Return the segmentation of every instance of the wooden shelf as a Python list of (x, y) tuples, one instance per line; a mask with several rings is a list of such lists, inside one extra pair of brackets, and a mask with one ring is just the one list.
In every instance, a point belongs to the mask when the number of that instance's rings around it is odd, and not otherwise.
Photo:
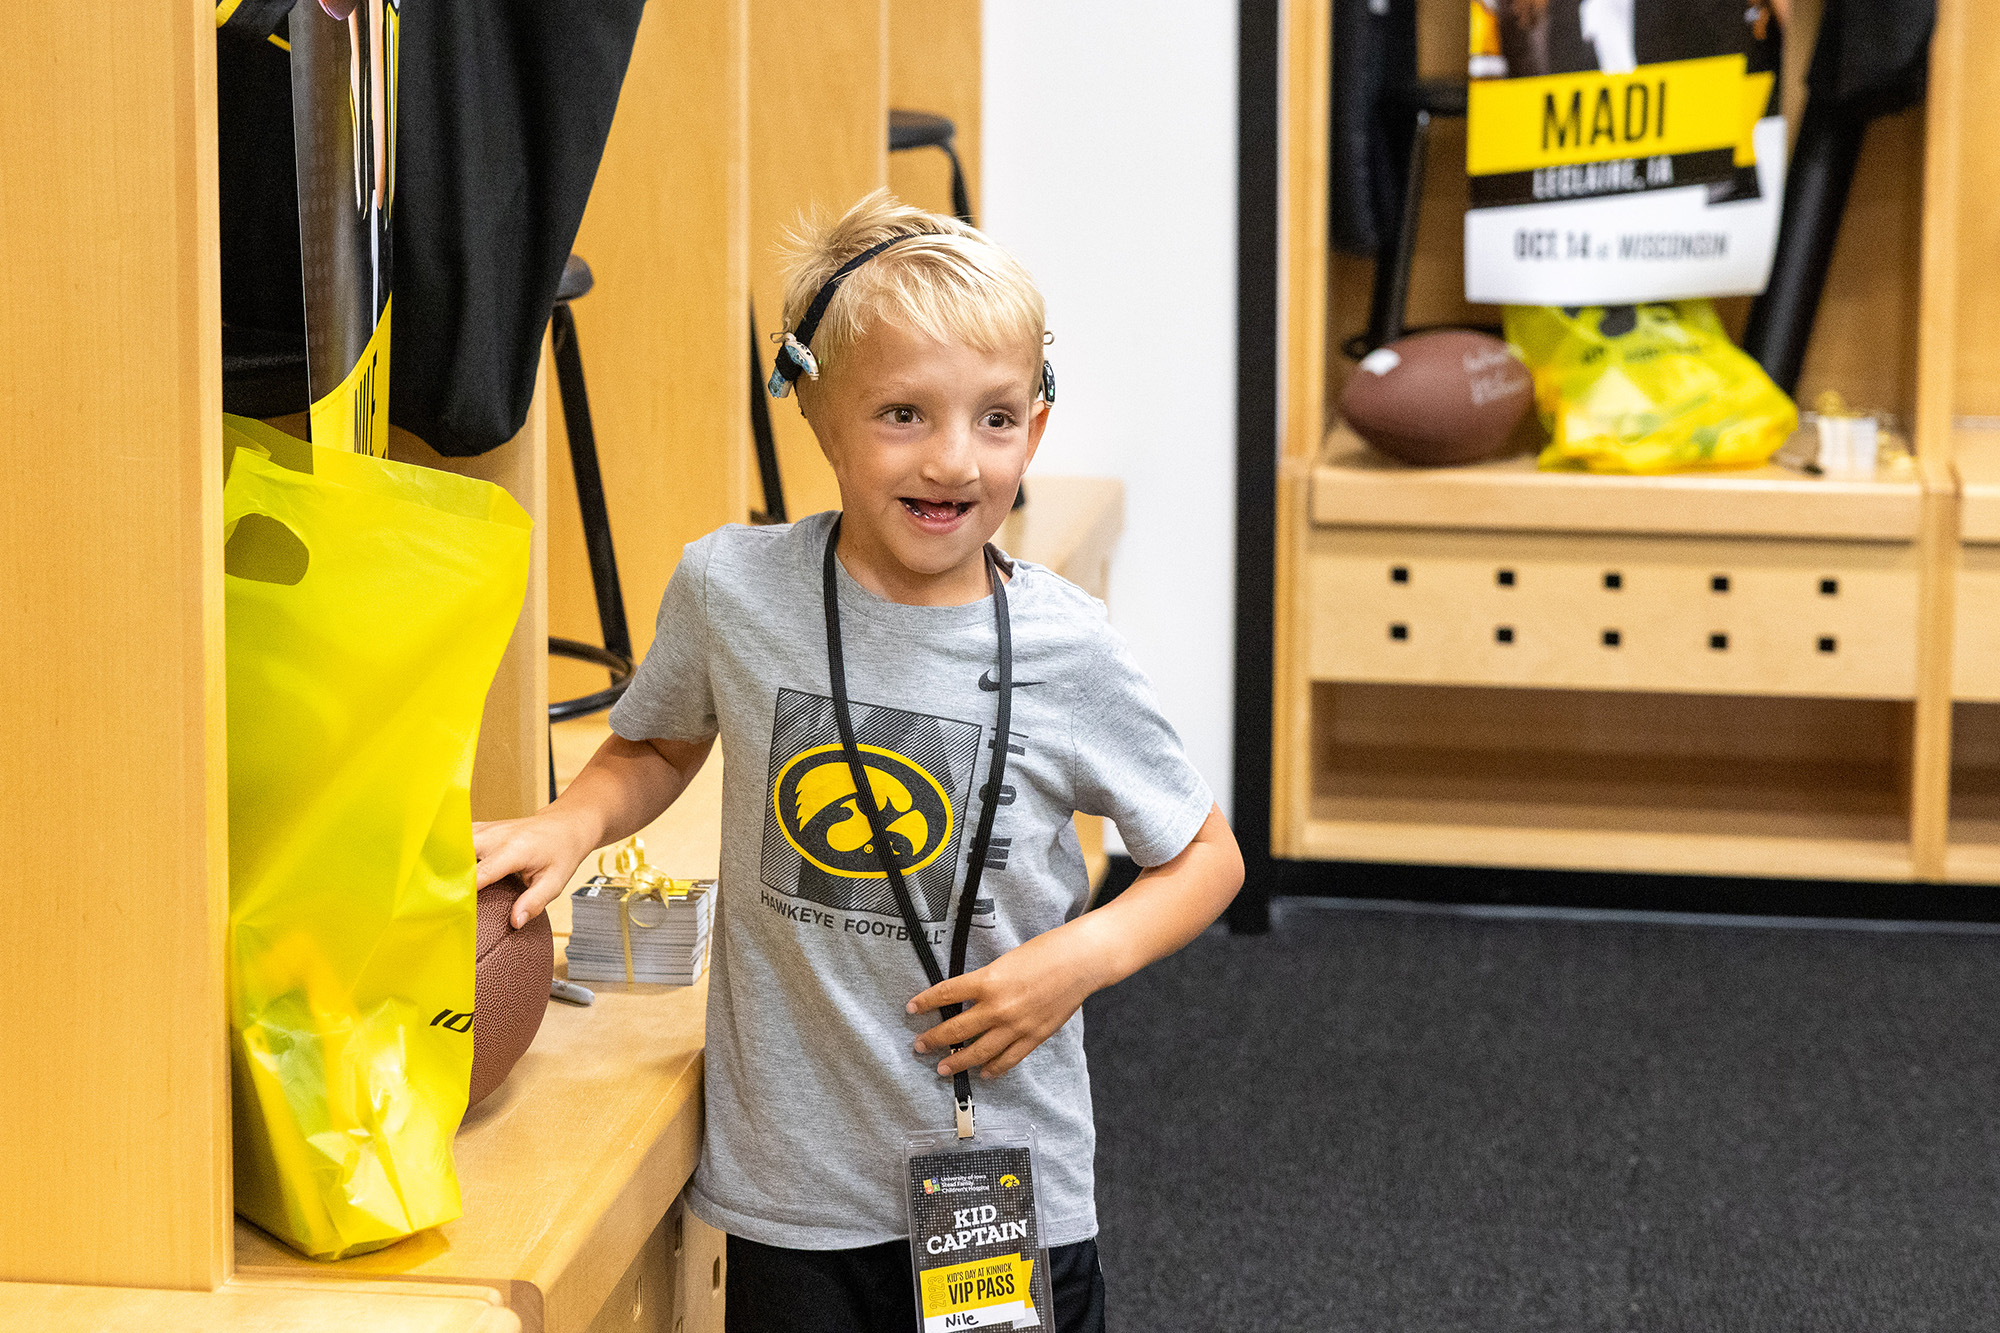
[(1312, 688), (1306, 725), (1312, 736), (1298, 794), (1299, 826), (1288, 855), (1325, 859), (1766, 876), (1898, 880), (1912, 877), (1909, 825), (1896, 759), (1908, 705), (1888, 701), (1512, 688), (1320, 683)]
[(1961, 426), (1954, 431), (1954, 460), (1960, 484), (1961, 514), (1961, 540), (1973, 544), (2000, 544), (2000, 429), (1976, 429)]
[(1004, 520), (994, 540), (1003, 550), (1047, 567), (1100, 599), (1107, 597), (1110, 557), (1124, 527), (1123, 482), (1116, 478), (1030, 475), (1024, 484), (1028, 500)]
[(2000, 701), (2000, 520), (2000, 430), (1960, 428), (1954, 431), (1954, 464), (1959, 491), (1960, 542), (1954, 571), (1956, 615), (1953, 630), (1952, 697), (1957, 700)]
[(1319, 773), (1300, 851), (1313, 858), (1612, 871), (1673, 871), (1724, 875), (1899, 880), (1911, 877), (1907, 827), (1891, 773), (1824, 764), (1739, 763), (1723, 769), (1701, 760), (1625, 756), (1587, 760), (1557, 752), (1482, 753), (1462, 750), (1345, 750), (1336, 769)]
[(1632, 476), (1539, 471), (1532, 454), (1520, 454), (1459, 468), (1418, 468), (1387, 458), (1340, 425), (1326, 435), (1324, 450), (1311, 472), (1309, 513), (1312, 523), (1337, 526), (1752, 537), (1908, 542), (1918, 535), (1922, 488), (1914, 470), (1865, 482), (1816, 478), (1780, 467), (1654, 476)]
[(271, 1281), (243, 1275), (210, 1292), (98, 1286), (0, 1283), (0, 1327), (25, 1330), (98, 1329), (144, 1329), (151, 1333), (351, 1333), (516, 1333), (522, 1323), (487, 1289), (438, 1283), (351, 1282), (330, 1291), (324, 1283)]
[(688, 988), (593, 982), (597, 1003), (585, 1009), (552, 1002), (536, 1040), (501, 1087), (469, 1115), (456, 1140), (455, 1153), (464, 1206), (462, 1218), (373, 1253), (331, 1263), (309, 1261), (239, 1218), (235, 1238), (236, 1273), (263, 1278), (427, 1279), (487, 1286), (498, 1293), (530, 1333), (586, 1329), (680, 1192), (695, 1164), (700, 1135), (705, 981)]

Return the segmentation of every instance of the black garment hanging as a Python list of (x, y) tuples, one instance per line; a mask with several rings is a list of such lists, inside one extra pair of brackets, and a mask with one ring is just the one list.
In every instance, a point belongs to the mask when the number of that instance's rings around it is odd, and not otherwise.
[(487, 452), (519, 432), (532, 398), (543, 336), (605, 144), (643, 9), (642, 0), (507, 0), (425, 0), (403, 8), (398, 105), (399, 194), (394, 212), (395, 286), (391, 419), (445, 455), (464, 456)]
[[(988, 851), (1006, 765), (1011, 717), (1012, 664), (1010, 619), (999, 555), (989, 543), (983, 553), (994, 605), (996, 636), (997, 719), (987, 783), (978, 790), (982, 804), (964, 881), (954, 915), (948, 974), (940, 967), (900, 867), (890, 849), (889, 838), (857, 745), (846, 686), (839, 611), (836, 549), (842, 521), (837, 515), (827, 535), (823, 565), (823, 596), (830, 684), (837, 726), (859, 806), (870, 828), (874, 850), (889, 884), (917, 958), (931, 986), (963, 973), (975, 903)], [(969, 1072), (962, 1070), (953, 1076), (961, 1137), (969, 1137), (972, 1096)], [(941, 1007), (941, 1022), (958, 1016), (963, 1006), (952, 1004)]]
[[(513, 437), (526, 419), (554, 299), (598, 168), (643, 10), (642, 0), (423, 0), (400, 8), (395, 145), (393, 357), (390, 379), (391, 420), (447, 456), (482, 454)], [(304, 340), (304, 312), (288, 65), (286, 51), (266, 40), (290, 4), (245, 0), (233, 10), (218, 43), (222, 288), (227, 363), (225, 405), (258, 416), (305, 410), (306, 378), (296, 363)]]

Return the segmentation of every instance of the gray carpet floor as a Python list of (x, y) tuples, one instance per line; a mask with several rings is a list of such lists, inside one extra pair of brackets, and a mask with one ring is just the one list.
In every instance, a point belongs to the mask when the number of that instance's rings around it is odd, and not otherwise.
[(1087, 1035), (1099, 1136), (1098, 1193), (1112, 1333), (1200, 1330), (1402, 1333), (1733, 1330), (1879, 1333), (2000, 1328), (2000, 936), (1991, 929), (1862, 929), (1331, 906), (1281, 899), (1270, 936), (1233, 939), (1219, 929), (1087, 1005)]

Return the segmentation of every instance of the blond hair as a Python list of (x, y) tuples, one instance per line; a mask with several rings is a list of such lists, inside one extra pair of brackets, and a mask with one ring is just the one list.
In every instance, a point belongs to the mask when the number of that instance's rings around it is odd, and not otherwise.
[(795, 329), (822, 286), (843, 264), (874, 245), (897, 236), (909, 236), (852, 272), (835, 292), (809, 345), (823, 373), (839, 363), (840, 357), (880, 319), (937, 342), (966, 344), (990, 352), (1039, 347), (1045, 340), (1045, 306), (1030, 276), (1015, 258), (976, 229), (956, 219), (901, 203), (886, 189), (878, 189), (859, 200), (837, 222), (809, 219), (787, 234), (783, 317), (786, 330)]

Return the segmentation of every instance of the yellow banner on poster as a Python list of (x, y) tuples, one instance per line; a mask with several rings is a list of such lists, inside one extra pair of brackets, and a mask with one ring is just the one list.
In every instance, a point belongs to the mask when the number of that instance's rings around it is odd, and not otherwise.
[(390, 335), (393, 297), (385, 302), (380, 317), (360, 357), (340, 384), (310, 407), (311, 441), (316, 446), (383, 457), (387, 456), (389, 404)]
[(1030, 1280), (1034, 1260), (1018, 1253), (927, 1270), (921, 1273), (922, 1304), (927, 1326), (945, 1316), (1000, 1306), (1023, 1306), (1030, 1302)]
[(1739, 165), (1755, 161), (1749, 135), (1756, 117), (1745, 118), (1746, 62), (1742, 54), (1642, 65), (1626, 74), (1576, 73), (1523, 78), (1475, 79), (1469, 84), (1467, 166), (1469, 175), (1484, 176), (1611, 160), (1732, 150)]
[(1735, 147), (1733, 166), (1744, 167), (1755, 165), (1754, 131), (1757, 124), (1769, 110), (1772, 90), (1777, 76), (1771, 72), (1747, 74), (1744, 82), (1742, 115), (1745, 128)]

